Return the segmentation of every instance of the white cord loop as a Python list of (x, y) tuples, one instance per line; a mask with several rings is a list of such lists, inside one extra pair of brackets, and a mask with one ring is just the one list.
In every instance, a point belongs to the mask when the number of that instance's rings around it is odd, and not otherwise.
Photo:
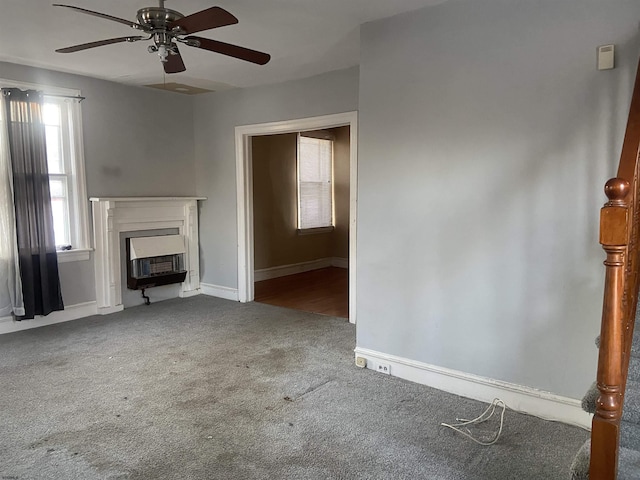
[[(456, 418), (457, 423), (452, 424), (442, 423), (440, 425), (449, 428), (465, 436), (480, 445), (487, 446), (495, 444), (498, 440), (502, 432), (504, 421), (504, 417), (506, 409), (506, 404), (500, 398), (495, 398), (485, 411), (479, 416), (471, 420)], [(476, 439), (468, 428), (465, 428), (469, 425), (478, 424), (488, 421), (494, 415), (495, 411), (498, 406), (502, 406), (502, 411), (500, 415), (500, 426), (494, 438), (489, 441), (484, 441)], [(464, 431), (457, 427), (465, 427)]]

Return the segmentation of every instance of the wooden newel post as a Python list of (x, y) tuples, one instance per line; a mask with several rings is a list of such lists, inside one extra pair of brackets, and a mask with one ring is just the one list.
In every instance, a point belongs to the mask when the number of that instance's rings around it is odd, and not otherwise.
[(625, 179), (615, 178), (608, 181), (605, 186), (605, 192), (609, 200), (601, 210), (600, 229), (600, 241), (606, 253), (605, 265), (606, 269), (597, 381), (599, 395), (593, 420), (592, 429), (590, 480), (615, 480), (617, 476), (617, 469), (619, 445), (619, 425), (622, 411), (623, 357), (623, 303), (625, 259), (629, 239), (628, 234), (628, 221), (629, 207), (627, 199), (630, 189), (629, 183)]

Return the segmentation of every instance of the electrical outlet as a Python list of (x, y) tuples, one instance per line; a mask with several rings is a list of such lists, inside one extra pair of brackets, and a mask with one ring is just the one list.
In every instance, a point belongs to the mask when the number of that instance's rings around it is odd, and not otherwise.
[(362, 357), (356, 357), (356, 366), (357, 366), (361, 368), (365, 368), (367, 364), (367, 362), (366, 358)]
[(390, 375), (390, 365), (388, 364), (382, 363), (378, 363), (377, 366), (377, 371), (385, 374)]

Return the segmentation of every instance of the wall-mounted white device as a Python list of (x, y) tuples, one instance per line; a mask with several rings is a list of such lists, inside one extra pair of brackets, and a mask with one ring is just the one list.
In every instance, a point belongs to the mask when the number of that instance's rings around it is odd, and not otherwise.
[(615, 46), (612, 44), (608, 45), (602, 45), (597, 48), (597, 70), (607, 70), (615, 68), (614, 59), (614, 54)]

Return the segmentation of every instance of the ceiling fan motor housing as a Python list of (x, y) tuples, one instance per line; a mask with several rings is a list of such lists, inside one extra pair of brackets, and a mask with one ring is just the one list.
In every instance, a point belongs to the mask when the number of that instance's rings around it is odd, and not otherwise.
[(160, 29), (164, 30), (168, 28), (168, 24), (177, 21), (185, 16), (174, 10), (156, 7), (148, 7), (138, 10), (137, 17), (139, 23), (144, 26), (153, 29)]

